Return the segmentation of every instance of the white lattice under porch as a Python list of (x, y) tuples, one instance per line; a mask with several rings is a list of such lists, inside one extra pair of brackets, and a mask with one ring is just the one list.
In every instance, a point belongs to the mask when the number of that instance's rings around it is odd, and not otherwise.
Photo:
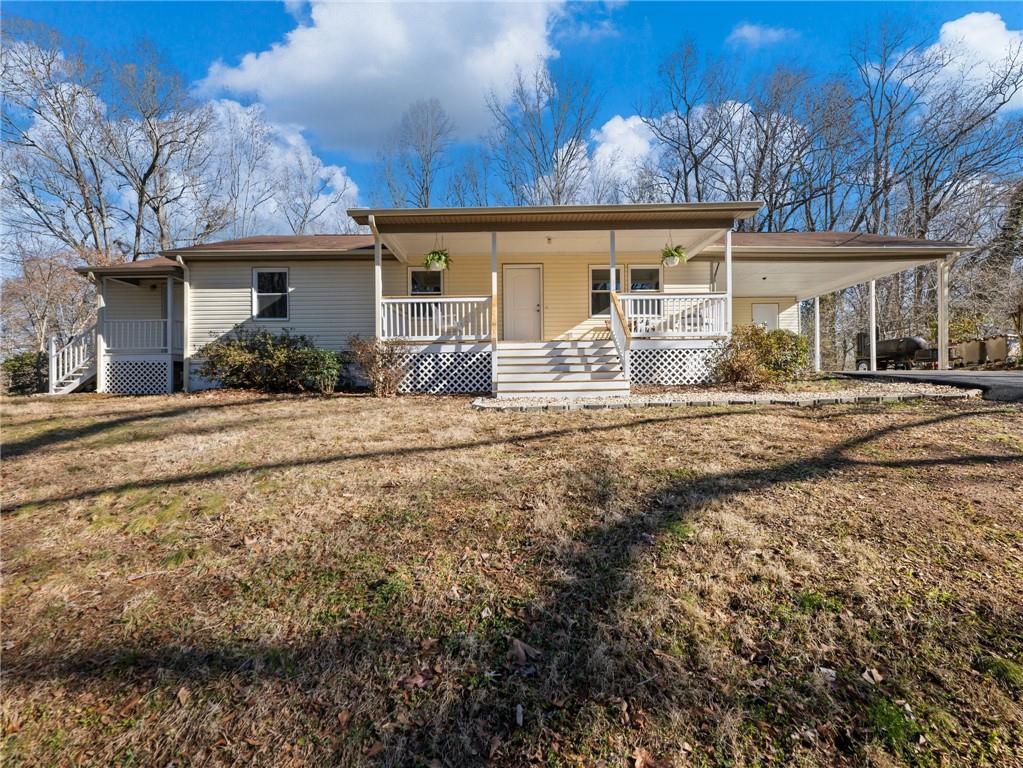
[(713, 358), (721, 341), (700, 339), (663, 341), (638, 339), (633, 341), (630, 353), (630, 379), (632, 384), (695, 385), (710, 383)]
[(115, 354), (106, 354), (103, 359), (100, 379), (102, 391), (113, 393), (138, 395), (143, 394), (159, 394), (173, 392), (173, 360), (171, 355)]
[(436, 344), (414, 347), (406, 361), (407, 372), (399, 390), (408, 393), (455, 394), (490, 393), (491, 387), (492, 365), (491, 361), (492, 347), (489, 343), (472, 344)]

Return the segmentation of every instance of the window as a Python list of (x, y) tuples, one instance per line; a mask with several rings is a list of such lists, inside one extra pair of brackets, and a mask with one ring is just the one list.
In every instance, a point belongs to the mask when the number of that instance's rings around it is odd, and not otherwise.
[(435, 271), (422, 268), (409, 268), (409, 296), (430, 295), (443, 295), (443, 271)]
[(629, 266), (629, 292), (655, 292), (661, 290), (661, 272), (660, 267), (654, 266)]
[[(609, 314), (610, 306), (610, 268), (590, 267), (590, 292), (591, 316), (604, 315)], [(615, 274), (617, 290), (621, 290), (622, 284), (622, 271), (621, 267), (616, 267)]]
[(259, 320), (285, 320), (289, 318), (288, 273), (287, 268), (274, 268), (270, 269), (253, 269), (253, 316)]

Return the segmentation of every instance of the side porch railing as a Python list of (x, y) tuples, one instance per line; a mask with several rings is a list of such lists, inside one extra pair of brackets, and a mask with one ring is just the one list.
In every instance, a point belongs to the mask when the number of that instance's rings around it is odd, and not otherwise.
[(618, 295), (629, 331), (632, 337), (672, 339), (726, 335), (726, 294), (623, 293)]
[(50, 394), (54, 394), (95, 363), (96, 326), (95, 325), (72, 337), (63, 345), (59, 347), (55, 337), (50, 339), (48, 354), (48, 388)]
[(492, 310), (490, 297), (389, 297), (381, 300), (381, 338), (386, 339), (400, 339), (412, 341), (482, 341), (491, 339), (491, 316)]
[(168, 321), (164, 319), (132, 319), (130, 320), (106, 320), (103, 324), (104, 345), (108, 352), (149, 352), (180, 353), (183, 349), (183, 321), (171, 321), (170, 326), (170, 342), (168, 346)]

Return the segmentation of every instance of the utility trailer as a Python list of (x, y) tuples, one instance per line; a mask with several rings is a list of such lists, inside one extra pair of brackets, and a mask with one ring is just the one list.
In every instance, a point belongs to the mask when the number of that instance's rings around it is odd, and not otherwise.
[[(881, 370), (890, 368), (899, 369), (909, 369), (913, 367), (919, 352), (929, 349), (929, 345), (922, 337), (915, 336), (889, 339), (879, 339), (876, 343), (876, 350), (877, 368)], [(868, 333), (862, 332), (857, 334), (856, 341), (856, 369), (862, 371), (870, 369), (870, 338)]]

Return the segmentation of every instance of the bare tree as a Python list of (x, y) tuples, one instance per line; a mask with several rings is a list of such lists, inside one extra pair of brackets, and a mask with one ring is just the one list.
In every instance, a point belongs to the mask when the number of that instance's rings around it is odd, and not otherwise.
[[(209, 106), (198, 106), (193, 102), (179, 73), (170, 68), (149, 42), (136, 45), (136, 61), (113, 66), (113, 96), (107, 128), (108, 151), (107, 163), (126, 189), (130, 201), (124, 212), (132, 222), (131, 258), (136, 259), (145, 253), (144, 238), (149, 229), (158, 250), (172, 247), (171, 208), (187, 196), (204, 194), (198, 184), (209, 161), (210, 149), (205, 139), (213, 119)], [(203, 211), (214, 218), (199, 225), (199, 231), (217, 231), (224, 223), (224, 211), (206, 206), (193, 208), (193, 216)], [(153, 220), (152, 227), (146, 226), (149, 214)]]
[(6, 227), (9, 231), (52, 238), (86, 262), (109, 257), (113, 249), (114, 222), (110, 202), (114, 192), (106, 176), (102, 107), (94, 93), (99, 79), (80, 52), (46, 27), (8, 17), (3, 24), (0, 58), (2, 65), (3, 117), (3, 186)]
[(289, 166), (281, 169), (282, 176), (279, 180), (279, 187), (274, 199), (284, 215), (293, 234), (308, 234), (320, 232), (352, 231), (353, 224), (343, 210), (349, 183), (346, 176), (328, 173), (320, 160), (314, 156), (294, 158)]
[(447, 199), (453, 205), (463, 207), (480, 207), (487, 206), (493, 201), (490, 184), (492, 168), (492, 157), (485, 147), (475, 152), (469, 151), (451, 173), (448, 184)]
[(588, 142), (599, 103), (587, 79), (573, 77), (563, 72), (556, 74), (540, 65), (532, 75), (517, 71), (510, 98), (507, 104), (494, 93), (487, 98), (495, 127), (492, 140), (497, 169), (514, 205), (561, 205), (577, 201), (588, 174)]
[(384, 177), (394, 206), (425, 208), (430, 206), (439, 175), (445, 166), (447, 153), (451, 145), (454, 132), (454, 125), (437, 99), (433, 98), (414, 102), (403, 115), (383, 159)]

